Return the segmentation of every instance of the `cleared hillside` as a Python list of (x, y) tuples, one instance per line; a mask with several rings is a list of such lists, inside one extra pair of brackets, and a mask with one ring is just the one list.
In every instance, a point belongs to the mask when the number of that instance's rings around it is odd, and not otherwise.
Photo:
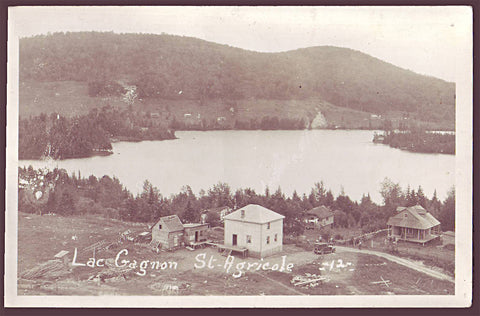
[[(442, 80), (413, 73), (354, 50), (335, 47), (314, 47), (279, 53), (258, 53), (187, 37), (165, 35), (82, 32), (57, 34), (20, 39), (20, 113), (25, 115), (41, 112), (66, 108), (66, 113), (76, 113), (79, 109), (110, 104), (116, 106), (123, 106), (122, 96), (129, 87), (135, 87), (137, 96), (133, 104), (168, 104), (172, 107), (179, 103), (188, 108), (183, 112), (188, 113), (197, 107), (208, 107), (212, 104), (221, 104), (228, 110), (234, 106), (266, 99), (270, 105), (295, 100), (297, 105), (303, 102), (314, 105), (300, 106), (290, 114), (276, 113), (284, 110), (283, 106), (274, 106), (275, 110), (262, 109), (260, 104), (254, 111), (266, 112), (270, 116), (301, 118), (305, 116), (306, 107), (310, 121), (315, 117), (317, 104), (329, 104), (333, 106), (383, 115), (394, 112), (405, 112), (414, 113), (417, 119), (452, 126), (455, 118), (455, 85)], [(53, 87), (60, 82), (76, 82), (79, 86), (69, 93), (55, 92)]]

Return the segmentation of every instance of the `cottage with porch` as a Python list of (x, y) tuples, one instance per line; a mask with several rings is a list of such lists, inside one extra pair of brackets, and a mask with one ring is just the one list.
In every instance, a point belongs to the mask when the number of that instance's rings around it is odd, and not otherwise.
[(282, 251), (283, 241), (283, 222), (284, 216), (259, 205), (254, 204), (250, 204), (234, 212), (229, 214), (224, 217), (224, 246), (233, 250), (247, 249), (249, 256), (260, 258), (266, 257)]
[(395, 215), (389, 218), (387, 223), (389, 231), (388, 232), (389, 237), (395, 237), (396, 239), (406, 241), (424, 244), (432, 240), (439, 238), (440, 234), (440, 222), (435, 218), (420, 205), (409, 207), (398, 207)]
[(310, 210), (306, 211), (303, 215), (303, 219), (306, 224), (306, 228), (309, 229), (319, 228), (334, 225), (334, 214), (328, 207), (321, 205), (323, 206), (316, 207)]

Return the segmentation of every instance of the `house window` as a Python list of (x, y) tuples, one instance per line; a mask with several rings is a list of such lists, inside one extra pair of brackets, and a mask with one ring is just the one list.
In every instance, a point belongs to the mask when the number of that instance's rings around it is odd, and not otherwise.
[(270, 223), (267, 223), (267, 229), (270, 229)]
[(162, 225), (160, 224), (159, 226), (159, 230), (161, 230), (162, 229)]
[(279, 234), (275, 234), (274, 237), (274, 241), (277, 242), (278, 238), (277, 239), (278, 235)]
[(246, 235), (246, 241), (247, 243), (251, 243), (251, 235)]
[(199, 234), (201, 236), (203, 236), (203, 231), (200, 231)]
[(406, 213), (405, 212), (404, 217), (408, 217), (408, 214)]
[(268, 236), (267, 235), (266, 244), (270, 244), (270, 236)]

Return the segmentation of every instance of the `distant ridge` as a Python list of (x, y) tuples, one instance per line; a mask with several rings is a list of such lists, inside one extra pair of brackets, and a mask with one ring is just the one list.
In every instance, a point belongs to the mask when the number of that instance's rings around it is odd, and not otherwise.
[[(90, 96), (116, 95), (115, 85), (134, 85), (137, 89), (138, 97), (147, 100), (193, 100), (200, 105), (206, 105), (211, 100), (221, 100), (225, 103), (243, 100), (317, 100), (339, 107), (379, 114), (395, 111), (414, 113), (416, 118), (424, 121), (453, 123), (455, 119), (455, 84), (439, 79), (414, 73), (355, 50), (330, 46), (312, 47), (277, 53), (263, 53), (245, 50), (189, 37), (147, 34), (123, 34), (92, 32), (77, 32), (73, 33), (57, 33), (20, 39), (20, 82), (83, 82), (88, 84)], [(34, 107), (25, 97), (19, 106)], [(22, 101), (22, 87), (20, 91)]]

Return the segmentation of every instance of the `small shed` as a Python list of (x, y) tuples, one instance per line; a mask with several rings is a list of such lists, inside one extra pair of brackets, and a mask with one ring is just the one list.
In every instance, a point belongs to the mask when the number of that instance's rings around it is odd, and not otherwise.
[(156, 247), (160, 247), (164, 249), (170, 249), (178, 247), (182, 245), (183, 241), (184, 231), (184, 227), (177, 215), (171, 215), (169, 216), (161, 217), (157, 223), (152, 227), (152, 242)]
[(190, 223), (192, 224), (184, 224), (184, 239), (185, 245), (189, 246), (196, 243), (203, 242), (207, 240), (207, 236), (208, 224), (194, 223)]

